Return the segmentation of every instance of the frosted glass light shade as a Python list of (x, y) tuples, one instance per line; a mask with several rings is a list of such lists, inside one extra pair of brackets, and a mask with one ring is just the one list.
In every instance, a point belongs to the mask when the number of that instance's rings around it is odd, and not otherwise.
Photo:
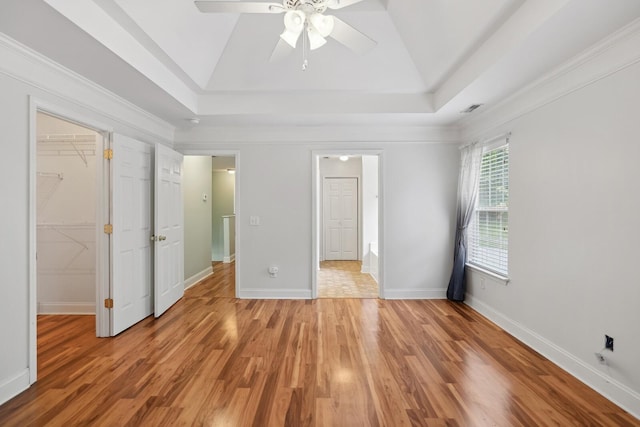
[(300, 11), (288, 11), (284, 17), (285, 31), (279, 36), (292, 47), (295, 48), (298, 40), (304, 28), (306, 17), (304, 13)]
[(301, 11), (296, 10), (294, 11), (289, 11), (285, 14), (284, 19), (284, 23), (286, 28), (291, 31), (297, 32), (301, 32), (303, 28), (306, 19), (306, 15)]
[(318, 48), (323, 46), (327, 42), (325, 38), (314, 28), (313, 27), (309, 27), (307, 32), (309, 41), (309, 46), (310, 50), (314, 50)]
[(297, 33), (287, 30), (285, 30), (280, 36), (281, 40), (282, 39), (293, 48), (297, 47), (296, 46), (301, 33)]
[(309, 19), (310, 24), (315, 28), (322, 37), (328, 37), (332, 32), (335, 26), (335, 22), (333, 16), (326, 16), (319, 13), (314, 13), (316, 14), (311, 15)]

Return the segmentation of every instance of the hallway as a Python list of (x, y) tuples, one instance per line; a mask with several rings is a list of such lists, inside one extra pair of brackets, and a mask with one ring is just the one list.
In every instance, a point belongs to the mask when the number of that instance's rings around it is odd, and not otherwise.
[(192, 287), (188, 289), (199, 297), (222, 298), (235, 298), (236, 294), (235, 283), (235, 262), (227, 263), (212, 261), (213, 270), (213, 274), (197, 283)]

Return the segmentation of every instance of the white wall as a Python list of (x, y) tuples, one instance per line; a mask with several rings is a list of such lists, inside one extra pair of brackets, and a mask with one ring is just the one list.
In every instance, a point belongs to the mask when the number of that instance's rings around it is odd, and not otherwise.
[(408, 145), (389, 146), (385, 154), (383, 166), (383, 191), (384, 251), (381, 269), (384, 275), (385, 297), (390, 298), (444, 298), (452, 266), (453, 242), (455, 234), (455, 212), (459, 151), (458, 147), (446, 144), (438, 145)]
[(211, 259), (211, 247), (212, 231), (211, 227), (212, 203), (212, 184), (211, 179), (212, 165), (210, 156), (184, 156), (184, 176), (183, 180), (185, 233), (185, 287), (192, 285), (212, 272)]
[(362, 156), (362, 216), (363, 220), (362, 229), (362, 272), (374, 272), (378, 272), (377, 260), (377, 256), (370, 257), (370, 243), (378, 241), (378, 203), (379, 191), (378, 156)]
[[(637, 225), (640, 208), (640, 166), (640, 117), (638, 106), (640, 95), (640, 34), (639, 30), (634, 37), (602, 50), (576, 68), (572, 67), (497, 108), (474, 126), (506, 119), (504, 124), (483, 133), (487, 136), (508, 130), (512, 131), (510, 150), (510, 201), (509, 274), (511, 281), (506, 284), (469, 269), (468, 303), (518, 337), (640, 418), (640, 289), (637, 270), (639, 233)], [(593, 353), (603, 350), (605, 333), (615, 337), (615, 352), (603, 351), (609, 366), (599, 365)], [(558, 78), (566, 81), (565, 91), (560, 95), (555, 91)], [(526, 111), (516, 117), (508, 116), (515, 111)], [(630, 53), (635, 53), (635, 60), (627, 61)]]
[(3, 243), (0, 247), (0, 292), (0, 340), (3, 344), (3, 350), (0, 354), (0, 403), (26, 387), (28, 383), (28, 320), (29, 313), (28, 272), (29, 215), (28, 202), (29, 187), (28, 178), (28, 111), (29, 107), (26, 88), (4, 75), (0, 74), (0, 116), (2, 132), (3, 166), (0, 170), (0, 194), (3, 200), (11, 201), (10, 209), (0, 209), (0, 234), (3, 238)]
[[(451, 269), (455, 216), (455, 196), (459, 150), (455, 144), (376, 143), (369, 147), (358, 144), (322, 145), (306, 143), (290, 144), (260, 143), (216, 144), (209, 143), (216, 129), (202, 128), (177, 135), (177, 148), (185, 150), (239, 150), (239, 197), (237, 201), (240, 263), (237, 280), (241, 297), (286, 298), (311, 298), (312, 256), (311, 240), (312, 236), (312, 150), (367, 149), (383, 149), (384, 203), (385, 236), (384, 280), (388, 298), (443, 298)], [(277, 278), (270, 278), (267, 270), (270, 265), (277, 265), (281, 269)], [(249, 226), (249, 216), (260, 216), (260, 226)]]
[(0, 404), (26, 388), (29, 384), (30, 302), (29, 286), (30, 260), (29, 250), (31, 233), (29, 221), (29, 128), (30, 95), (51, 106), (103, 124), (111, 130), (150, 142), (161, 142), (169, 144), (173, 137), (172, 127), (88, 82), (49, 63), (44, 59), (14, 44), (4, 37), (0, 37), (0, 120), (3, 166), (0, 170), (0, 197), (7, 202), (8, 208), (0, 210), (0, 234), (4, 240), (0, 248), (0, 341), (4, 347), (0, 354)]

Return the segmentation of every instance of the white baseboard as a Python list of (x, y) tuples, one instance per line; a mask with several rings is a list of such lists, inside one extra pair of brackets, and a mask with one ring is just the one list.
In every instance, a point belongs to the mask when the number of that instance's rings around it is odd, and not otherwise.
[(47, 315), (96, 315), (96, 306), (94, 302), (38, 302), (38, 314)]
[(19, 373), (19, 374), (5, 380), (0, 383), (0, 405), (11, 399), (16, 396), (20, 393), (25, 390), (30, 386), (29, 381), (29, 369), (25, 369)]
[(213, 266), (208, 266), (210, 267), (206, 268), (200, 272), (184, 280), (184, 286), (185, 290), (197, 284), (197, 283), (213, 274)]
[(602, 372), (560, 347), (519, 323), (511, 319), (482, 302), (467, 294), (465, 303), (515, 337), (581, 381), (640, 420), (640, 394)]
[(418, 290), (412, 289), (391, 289), (393, 290), (385, 289), (384, 292), (384, 298), (387, 299), (399, 300), (404, 299), (446, 299), (446, 288), (441, 289), (422, 289)]
[(228, 257), (223, 257), (223, 263), (230, 263), (234, 261), (235, 261), (235, 254), (232, 254)]
[(285, 299), (289, 300), (308, 299), (312, 299), (312, 294), (311, 290), (298, 290), (276, 289), (249, 289), (239, 291), (239, 298), (244, 299)]

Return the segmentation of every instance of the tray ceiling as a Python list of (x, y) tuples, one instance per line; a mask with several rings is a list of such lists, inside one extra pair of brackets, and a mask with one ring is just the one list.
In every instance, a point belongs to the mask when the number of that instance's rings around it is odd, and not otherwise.
[(640, 2), (632, 0), (368, 0), (332, 13), (377, 41), (375, 49), (359, 56), (332, 40), (309, 55), (309, 70), (301, 71), (302, 56), (300, 48), (280, 62), (268, 62), (283, 26), (283, 15), (229, 14), (202, 14), (190, 0), (87, 0), (78, 3), (65, 0), (5, 0), (0, 7), (0, 31), (179, 127), (190, 126), (185, 119), (195, 117), (211, 125), (245, 126), (260, 123), (304, 125), (341, 124), (369, 122), (417, 125), (453, 125), (463, 117), (459, 112), (474, 103), (491, 105), (640, 16)]

